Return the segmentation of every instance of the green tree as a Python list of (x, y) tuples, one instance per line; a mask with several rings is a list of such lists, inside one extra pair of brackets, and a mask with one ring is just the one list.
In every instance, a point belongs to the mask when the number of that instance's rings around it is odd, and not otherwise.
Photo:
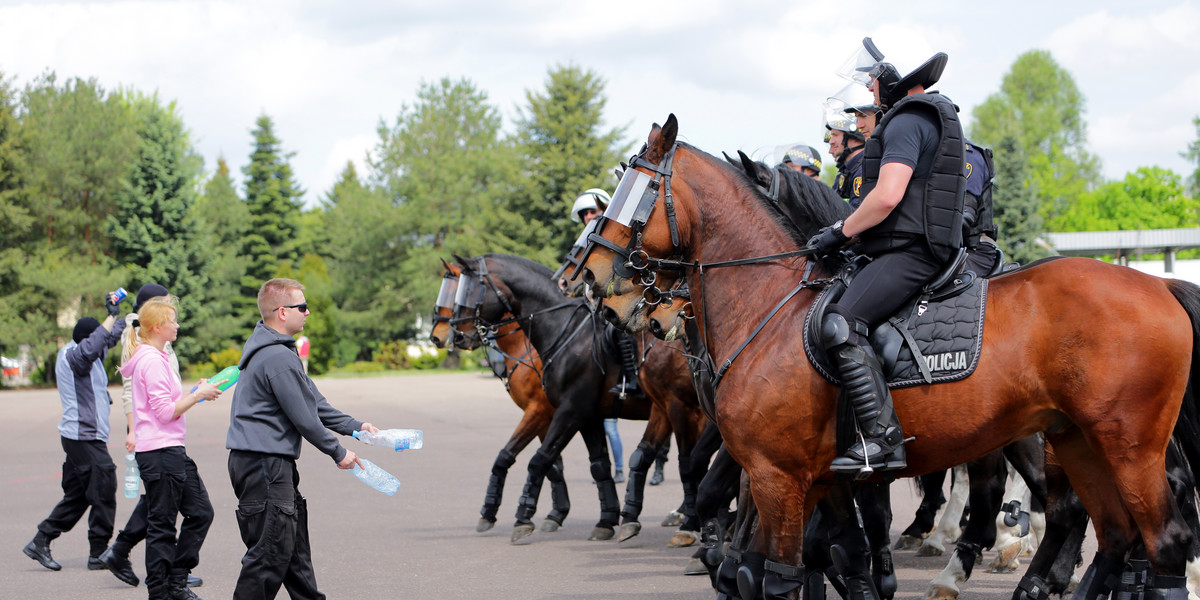
[(254, 300), (242, 298), (241, 278), (246, 271), (248, 261), (241, 253), (242, 244), (249, 227), (249, 209), (238, 195), (227, 162), (221, 157), (211, 178), (205, 183), (203, 191), (193, 207), (201, 245), (209, 249), (210, 261), (207, 269), (209, 288), (207, 297), (211, 299), (211, 309), (206, 322), (198, 325), (194, 335), (201, 347), (211, 352), (232, 346), (240, 348), (252, 330), (247, 325), (258, 311), (251, 309), (247, 315), (243, 309), (253, 306)]
[(1082, 195), (1052, 223), (1054, 231), (1100, 231), (1179, 228), (1196, 226), (1200, 201), (1187, 195), (1181, 176), (1171, 171), (1157, 167), (1144, 167), (1126, 175), (1123, 180), (1110, 182)]
[(1099, 160), (1087, 150), (1085, 100), (1069, 72), (1058, 65), (1047, 50), (1032, 50), (1019, 56), (1002, 81), (1000, 91), (990, 96), (973, 110), (974, 121), (970, 128), (970, 137), (977, 143), (997, 147), (1007, 137), (1015, 142), (1014, 151), (1022, 154), (1026, 168), (1027, 187), (1038, 199), (1038, 213), (1047, 221), (1052, 220), (1080, 195), (1093, 187), (1099, 180)]
[(374, 344), (399, 337), (405, 330), (405, 321), (410, 316), (405, 305), (393, 291), (397, 284), (391, 274), (399, 273), (408, 247), (401, 235), (402, 224), (399, 211), (379, 188), (366, 187), (360, 180), (352, 162), (348, 163), (338, 181), (322, 201), (321, 228), (330, 239), (338, 241), (324, 247), (332, 294), (337, 300), (337, 338), (331, 356), (337, 364), (368, 359)]
[(999, 231), (998, 242), (1005, 255), (1006, 260), (1024, 264), (1046, 256), (1051, 253), (1040, 240), (1045, 231), (1043, 219), (1038, 213), (1039, 200), (1033, 190), (1034, 184), (1027, 175), (1028, 167), (1026, 156), (1017, 149), (1018, 142), (1009, 136), (1001, 140), (994, 152), (997, 173), (993, 187), (994, 219)]
[(31, 194), (39, 200), (31, 205), (37, 236), (94, 261), (100, 261), (108, 252), (107, 240), (103, 232), (106, 220), (115, 207), (114, 197), (119, 191), (138, 143), (133, 114), (118, 94), (107, 94), (95, 80), (72, 79), (59, 86), (54, 73), (42, 76), (28, 85), (23, 95), (22, 125), (28, 140), (29, 185)]
[(379, 125), (380, 140), (371, 163), (373, 181), (397, 208), (399, 228), (395, 248), (402, 253), (395, 270), (380, 270), (380, 276), (388, 279), (389, 306), (401, 307), (405, 317), (383, 327), (403, 327), (404, 335), (379, 339), (384, 341), (412, 335), (416, 315), (427, 315), (432, 306), (441, 273), (439, 258), (454, 252), (473, 255), (491, 251), (535, 256), (536, 251), (520, 241), (531, 226), (507, 208), (518, 182), (514, 147), (500, 139), (501, 118), (496, 108), (487, 103), (487, 96), (467, 80), (452, 81), (446, 77), (435, 84), (421, 84), (416, 105), (404, 106), (394, 126)]
[(18, 247), (32, 238), (34, 219), (30, 212), (27, 184), (28, 168), (26, 157), (27, 143), (23, 138), (23, 132), (16, 116), (17, 96), (9, 81), (0, 72), (0, 251)]
[(528, 245), (553, 250), (548, 262), (558, 261), (579, 235), (580, 225), (570, 220), (568, 213), (574, 199), (584, 190), (597, 187), (610, 190), (616, 186), (612, 171), (629, 152), (632, 145), (620, 142), (625, 135), (625, 127), (602, 130), (603, 114), (607, 101), (604, 95), (605, 81), (596, 73), (571, 65), (559, 65), (549, 70), (544, 93), (526, 91), (527, 106), (520, 109), (515, 140), (527, 172), (527, 188), (509, 206), (529, 223), (538, 225), (529, 229)]
[(1190, 190), (1191, 195), (1196, 198), (1200, 198), (1200, 116), (1193, 118), (1193, 124), (1196, 130), (1196, 135), (1197, 139), (1189, 144), (1187, 150), (1180, 154), (1191, 163), (1196, 166), (1189, 178)]
[[(192, 148), (187, 130), (173, 102), (163, 106), (155, 94), (149, 96), (130, 91), (123, 97), (136, 117), (135, 127), (139, 140), (127, 175), (116, 195), (116, 208), (106, 223), (113, 255), (118, 262), (130, 268), (126, 287), (134, 289), (147, 282), (155, 282), (167, 287), (180, 301), (179, 322), (184, 332), (191, 332), (210, 318), (211, 306), (207, 270), (210, 260), (209, 248), (203, 244), (193, 207), (203, 162)], [(200, 359), (214, 348), (202, 348), (193, 336), (183, 335), (176, 346), (177, 352), (188, 362)]]
[(242, 254), (247, 260), (246, 270), (241, 279), (242, 293), (236, 307), (251, 326), (259, 317), (255, 303), (259, 286), (274, 275), (281, 261), (298, 259), (295, 241), (303, 192), (294, 179), (291, 167), (287, 160), (295, 154), (282, 152), (280, 139), (275, 135), (273, 122), (269, 116), (263, 115), (256, 120), (256, 129), (252, 132), (254, 142), (249, 164), (243, 168), (245, 179), (245, 201), (250, 213), (249, 228), (242, 241)]

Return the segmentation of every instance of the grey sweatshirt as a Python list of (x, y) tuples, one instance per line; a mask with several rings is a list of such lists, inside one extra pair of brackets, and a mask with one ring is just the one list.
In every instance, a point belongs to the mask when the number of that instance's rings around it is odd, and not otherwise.
[(226, 449), (276, 454), (300, 458), (301, 436), (338, 463), (345, 457), (346, 451), (330, 431), (349, 436), (364, 424), (333, 408), (315, 386), (314, 382), (305, 374), (292, 337), (273, 330), (260, 321), (245, 345), (239, 367), (241, 371), (231, 405), (231, 413)]

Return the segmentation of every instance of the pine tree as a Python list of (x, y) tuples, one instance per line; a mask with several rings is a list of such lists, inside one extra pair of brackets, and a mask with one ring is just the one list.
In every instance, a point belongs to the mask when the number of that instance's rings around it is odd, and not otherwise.
[(1200, 199), (1200, 115), (1193, 118), (1193, 124), (1196, 130), (1197, 139), (1189, 144), (1187, 150), (1180, 154), (1196, 167), (1188, 178), (1190, 186), (1190, 193), (1195, 198)]
[(245, 201), (249, 211), (249, 229), (242, 242), (242, 254), (247, 260), (246, 270), (241, 279), (242, 289), (241, 302), (237, 309), (251, 325), (260, 318), (254, 301), (261, 284), (275, 275), (282, 261), (295, 261), (298, 257), (295, 240), (303, 192), (295, 180), (288, 160), (295, 153), (283, 153), (270, 116), (262, 115), (256, 121), (253, 149), (249, 164), (242, 169), (245, 176)]
[(625, 128), (602, 130), (603, 112), (607, 101), (604, 95), (605, 82), (598, 74), (572, 65), (558, 65), (548, 72), (545, 93), (525, 92), (528, 106), (521, 110), (517, 123), (516, 142), (528, 172), (529, 184), (524, 194), (513, 200), (509, 208), (537, 227), (529, 228), (534, 238), (526, 241), (532, 246), (554, 249), (553, 260), (559, 259), (570, 247), (582, 227), (569, 219), (569, 210), (574, 199), (587, 189), (596, 187), (611, 191), (616, 185), (612, 170), (629, 154), (630, 146), (619, 141), (625, 134)]
[[(180, 301), (179, 322), (183, 331), (191, 331), (208, 320), (212, 307), (207, 269), (210, 261), (209, 249), (203, 242), (193, 210), (202, 161), (191, 147), (187, 131), (173, 103), (163, 106), (155, 96), (146, 96), (131, 92), (126, 94), (125, 100), (136, 118), (135, 130), (139, 139), (127, 176), (116, 195), (116, 209), (107, 222), (107, 230), (114, 255), (118, 263), (129, 267), (128, 289), (136, 289), (148, 281), (164, 285)], [(182, 335), (175, 349), (186, 361), (203, 358), (203, 350), (195, 338)]]
[(1027, 263), (1052, 254), (1041, 239), (1045, 231), (1043, 219), (1038, 213), (1039, 201), (1027, 174), (1027, 157), (1019, 151), (1017, 141), (1009, 136), (1001, 139), (994, 152), (996, 172), (993, 191), (994, 219), (998, 229), (998, 244), (1005, 254), (1006, 262)]
[(211, 260), (206, 272), (209, 276), (209, 297), (213, 299), (212, 310), (208, 320), (197, 328), (195, 336), (202, 347), (211, 352), (232, 346), (240, 348), (251, 332), (247, 325), (248, 320), (257, 316), (257, 310), (244, 315), (242, 309), (255, 304), (255, 298), (242, 298), (241, 276), (246, 272), (247, 260), (240, 254), (244, 237), (249, 227), (249, 211), (245, 203), (237, 194), (236, 187), (225, 159), (221, 156), (217, 162), (217, 169), (205, 185), (203, 192), (192, 209), (200, 226), (201, 243), (211, 250)]

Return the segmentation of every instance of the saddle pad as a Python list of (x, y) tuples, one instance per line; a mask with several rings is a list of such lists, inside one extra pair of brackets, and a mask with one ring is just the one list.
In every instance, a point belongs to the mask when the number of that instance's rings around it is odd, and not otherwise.
[[(890, 389), (956, 381), (970, 376), (977, 366), (981, 349), (988, 279), (978, 279), (960, 293), (940, 300), (930, 300), (926, 295), (905, 306), (887, 322), (876, 327), (870, 334), (871, 343), (884, 368)], [(804, 349), (811, 363), (821, 375), (835, 385), (842, 384), (827, 359), (820, 337), (820, 321), (828, 305), (837, 299), (830, 294), (840, 295), (845, 286), (831, 286), (820, 293), (808, 311), (804, 329)]]

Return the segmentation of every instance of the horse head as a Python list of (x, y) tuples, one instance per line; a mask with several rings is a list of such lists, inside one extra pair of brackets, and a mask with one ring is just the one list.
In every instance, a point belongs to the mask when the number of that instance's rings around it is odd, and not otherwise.
[(453, 255), (461, 270), (454, 302), (451, 323), (455, 330), (455, 341), (457, 346), (466, 350), (472, 350), (483, 344), (483, 331), (496, 328), (508, 315), (516, 314), (513, 308), (515, 302), (509, 289), (503, 281), (493, 277), (489, 269), (490, 262), (486, 256), (467, 258)]
[(461, 268), (441, 259), (444, 270), (443, 277), (435, 303), (432, 321), (433, 325), (429, 338), (439, 349), (456, 342), (455, 330), (451, 325), (451, 321)]
[(686, 294), (688, 288), (684, 285), (673, 288), (664, 295), (647, 313), (647, 328), (654, 336), (667, 341), (671, 341), (684, 337), (685, 325), (688, 320), (694, 319), (693, 306), (690, 299)]

